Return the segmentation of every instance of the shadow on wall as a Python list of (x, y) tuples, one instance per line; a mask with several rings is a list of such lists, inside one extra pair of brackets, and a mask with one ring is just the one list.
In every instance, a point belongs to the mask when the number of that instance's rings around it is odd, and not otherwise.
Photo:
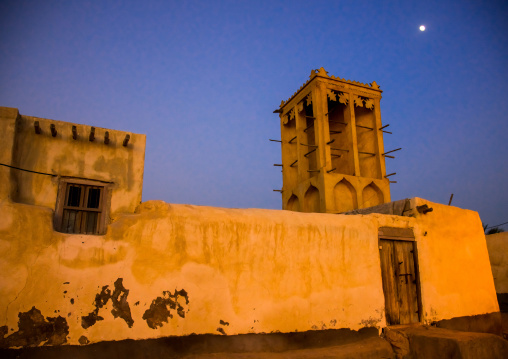
[(304, 201), (304, 212), (320, 213), (320, 199), (319, 192), (317, 188), (311, 185), (305, 194)]
[(345, 212), (353, 210), (357, 208), (357, 195), (356, 191), (352, 185), (345, 178), (338, 182), (334, 189), (335, 207), (338, 212)]
[(287, 208), (288, 210), (293, 211), (300, 211), (300, 205), (299, 200), (297, 196), (293, 194), (288, 201)]
[(363, 189), (362, 195), (363, 199), (363, 208), (366, 208), (378, 205), (384, 203), (384, 199), (383, 195), (381, 191), (376, 184), (372, 183), (371, 183)]

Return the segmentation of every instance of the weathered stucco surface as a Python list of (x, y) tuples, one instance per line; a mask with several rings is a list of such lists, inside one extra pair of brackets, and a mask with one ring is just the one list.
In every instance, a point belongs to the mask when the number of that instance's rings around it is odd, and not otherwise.
[[(423, 306), (428, 320), (432, 321), (474, 314), (462, 314), (469, 311), (475, 311), (475, 306), (480, 311), (476, 314), (499, 311), (494, 291), (494, 286), (483, 229), (480, 218), (477, 212), (466, 210), (451, 206), (429, 202), (416, 197), (416, 206), (427, 204), (434, 210), (426, 215), (418, 215), (414, 230), (417, 237), (417, 245)], [(480, 307), (491, 309), (483, 311)]]
[(487, 248), (488, 248), (494, 281), (497, 293), (508, 293), (508, 232), (502, 232), (486, 236)]
[[(2, 138), (0, 145), (0, 163), (27, 170), (51, 174), (55, 176), (41, 175), (0, 166), (0, 179), (2, 183), (0, 198), (9, 198), (16, 202), (47, 207), (54, 210), (58, 191), (59, 178), (65, 177), (85, 179), (112, 183), (112, 190), (110, 216), (114, 217), (119, 213), (132, 213), (141, 201), (143, 179), (144, 159), (146, 136), (132, 133), (95, 127), (95, 138), (91, 142), (89, 137), (92, 126), (82, 125), (28, 116), (20, 115), (17, 109), (0, 107), (0, 134)], [(36, 135), (34, 128), (34, 121), (39, 121), (41, 133)], [(50, 125), (55, 125), (56, 137), (51, 136)], [(127, 146), (123, 146), (123, 141), (127, 133), (130, 137)], [(109, 134), (109, 143), (105, 145), (104, 141), (106, 130)], [(77, 138), (73, 139), (72, 126), (76, 127)]]
[[(16, 119), (19, 115), (18, 110), (13, 108), (0, 107), (0, 138), (2, 139), (0, 142), (0, 163), (9, 164), (11, 163), (14, 141), (14, 136), (16, 124)], [(7, 198), (11, 191), (11, 186), (10, 171), (6, 167), (0, 168), (0, 198)]]
[(144, 202), (134, 214), (119, 214), (103, 236), (62, 234), (52, 230), (52, 209), (3, 200), (0, 205), (0, 326), (4, 335), (3, 346), (19, 346), (18, 323), (22, 317), (38, 318), (38, 323), (48, 330), (55, 328), (43, 323), (61, 323), (59, 332), (40, 335), (40, 341), (29, 345), (41, 345), (49, 340), (60, 340), (66, 331), (65, 344), (83, 344), (106, 340), (135, 339), (207, 333), (226, 334), (305, 331), (313, 329), (379, 327), (386, 326), (378, 244), (378, 227), (413, 228), (417, 245), (422, 289), (423, 321), (427, 322), (455, 317), (499, 311), (481, 223), (477, 213), (416, 198), (415, 205), (427, 204), (435, 210), (425, 215), (415, 212), (413, 218), (378, 214), (352, 216), (255, 209), (232, 209), (168, 204), (161, 201)]

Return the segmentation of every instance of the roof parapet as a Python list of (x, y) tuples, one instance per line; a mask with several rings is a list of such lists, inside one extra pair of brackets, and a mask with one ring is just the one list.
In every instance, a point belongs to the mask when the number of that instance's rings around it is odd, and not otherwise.
[(333, 76), (329, 76), (327, 71), (322, 67), (320, 69), (312, 69), (308, 80), (291, 96), (286, 101), (282, 100), (279, 108), (283, 107), (295, 97), (308, 83), (316, 77), (328, 78), (330, 79), (339, 81), (371, 89), (381, 91), (379, 85), (374, 81), (369, 84), (361, 83), (357, 81), (346, 80), (345, 78), (341, 78)]

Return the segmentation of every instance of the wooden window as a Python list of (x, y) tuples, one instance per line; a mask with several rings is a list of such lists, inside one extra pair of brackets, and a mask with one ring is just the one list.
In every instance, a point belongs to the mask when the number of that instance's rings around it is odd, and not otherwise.
[(55, 229), (60, 232), (69, 233), (94, 234), (96, 235), (105, 233), (105, 219), (109, 208), (106, 204), (108, 201), (108, 188), (106, 184), (99, 182), (67, 179), (63, 179), (60, 184), (59, 191), (55, 213)]

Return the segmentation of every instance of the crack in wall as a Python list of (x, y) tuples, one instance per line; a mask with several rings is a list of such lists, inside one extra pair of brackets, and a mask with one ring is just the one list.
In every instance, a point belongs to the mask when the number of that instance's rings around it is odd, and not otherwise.
[(16, 295), (14, 299), (7, 304), (5, 312), (5, 319), (7, 322), (8, 316), (9, 306), (16, 301), (21, 294), (26, 288), (28, 284), (29, 278), (31, 277), (32, 273), (32, 268), (36, 263), (38, 259), (42, 252), (51, 246), (51, 243), (46, 246), (45, 246), (38, 251), (34, 260), (32, 264), (30, 265), (26, 265), (27, 273), (27, 275), (25, 279), (25, 283), (23, 287)]

